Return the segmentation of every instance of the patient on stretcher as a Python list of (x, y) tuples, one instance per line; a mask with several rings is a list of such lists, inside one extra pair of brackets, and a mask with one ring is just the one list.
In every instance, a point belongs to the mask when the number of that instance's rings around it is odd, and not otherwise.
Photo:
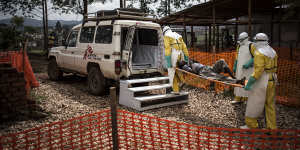
[[(237, 80), (234, 76), (228, 65), (225, 60), (221, 59), (217, 61), (216, 62), (216, 63), (211, 66), (205, 65), (202, 64), (196, 61), (192, 60), (189, 61), (189, 64), (183, 61), (179, 62), (177, 65), (180, 69), (193, 73), (206, 78), (211, 78), (217, 80), (223, 81), (227, 81), (233, 83), (240, 83), (244, 82), (241, 80)], [(230, 77), (225, 76), (222, 74), (221, 73), (229, 74)]]

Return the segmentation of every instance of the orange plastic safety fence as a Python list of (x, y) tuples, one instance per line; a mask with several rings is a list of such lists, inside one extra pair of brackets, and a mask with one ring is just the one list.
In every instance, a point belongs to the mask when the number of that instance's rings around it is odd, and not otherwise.
[[(234, 149), (238, 150), (245, 149), (300, 149), (300, 130), (263, 130), (261, 129), (249, 130), (208, 127), (200, 126), (177, 122), (123, 110), (118, 110), (118, 129), (119, 149), (129, 149), (133, 150), (140, 149), (196, 149)], [(112, 149), (112, 135), (110, 109), (68, 120), (53, 123), (21, 132), (0, 137), (0, 149), (24, 149), (28, 150), (35, 149), (99, 149), (103, 150), (108, 149)]]
[(300, 130), (260, 130), (262, 129), (249, 130), (221, 128), (198, 126), (184, 123), (180, 123), (159, 118), (121, 110), (118, 110), (118, 122), (119, 144), (120, 149), (178, 149), (178, 150), (185, 149), (238, 149), (236, 150), (245, 149), (290, 149), (295, 149), (300, 148)]
[(16, 54), (14, 53), (19, 53), (19, 51), (2, 51), (4, 52), (0, 52), (0, 63), (11, 63), (11, 55)]
[[(17, 69), (18, 72), (24, 72), (24, 77), (26, 81), (26, 87), (27, 95), (29, 95), (31, 90), (31, 88), (37, 87), (39, 86), (39, 82), (36, 79), (33, 72), (30, 62), (26, 53), (24, 55), (22, 51), (9, 51), (7, 52), (0, 52), (0, 63), (10, 63), (13, 67)], [(24, 62), (23, 60), (24, 57)]]
[[(279, 56), (278, 65), (278, 75), (279, 85), (276, 86), (277, 102), (288, 105), (293, 106), (300, 106), (300, 61), (294, 61), (286, 59), (290, 55), (284, 54), (283, 56), (279, 55), (283, 53), (288, 49), (282, 48), (275, 48)], [(224, 59), (228, 64), (231, 70), (233, 69), (233, 66), (236, 55), (236, 51), (216, 53), (216, 54), (212, 53), (199, 51), (191, 49), (189, 52), (191, 59), (198, 61), (203, 64), (207, 65), (211, 65), (215, 63), (218, 59)], [(196, 83), (188, 81), (194, 81), (189, 79), (191, 77), (187, 76), (186, 79), (187, 83), (200, 88), (208, 89), (211, 83), (208, 81), (198, 82)], [(224, 89), (229, 88), (229, 86), (219, 83), (215, 83), (215, 91), (218, 92), (224, 91)]]
[(44, 149), (96, 149), (107, 150), (112, 148), (112, 134), (110, 114), (110, 110), (107, 110), (87, 115), (64, 121), (57, 122), (41, 126), (41, 127), (31, 129), (21, 132), (13, 134), (6, 135), (0, 137), (0, 149), (10, 150), (11, 149), (25, 150)]
[(276, 86), (276, 90), (277, 100), (280, 103), (292, 106), (300, 106), (300, 66), (299, 62), (282, 59), (279, 59), (278, 64), (278, 69), (277, 73), (279, 82), (279, 85)]

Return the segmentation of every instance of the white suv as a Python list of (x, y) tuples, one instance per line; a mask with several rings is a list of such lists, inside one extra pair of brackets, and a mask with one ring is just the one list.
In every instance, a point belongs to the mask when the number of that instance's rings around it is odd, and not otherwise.
[[(72, 73), (84, 75), (88, 77), (88, 87), (91, 94), (98, 95), (103, 95), (111, 80), (112, 81), (117, 81), (120, 79), (134, 78), (140, 75), (145, 76), (145, 75), (154, 76), (162, 73), (164, 62), (164, 53), (163, 36), (160, 25), (151, 21), (145, 21), (150, 19), (144, 16), (140, 15), (135, 16), (131, 13), (123, 15), (120, 10), (114, 10), (110, 12), (116, 13), (118, 14), (108, 17), (104, 14), (110, 11), (102, 11), (94, 18), (88, 18), (86, 22), (73, 27), (65, 43), (65, 46), (55, 47), (50, 50), (49, 55), (48, 75), (51, 80), (57, 80), (61, 78), (64, 73)], [(103, 16), (98, 16), (101, 12)]]

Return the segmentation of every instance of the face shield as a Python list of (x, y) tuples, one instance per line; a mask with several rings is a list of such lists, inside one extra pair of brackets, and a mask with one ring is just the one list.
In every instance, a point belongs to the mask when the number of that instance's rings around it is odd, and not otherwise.
[(238, 42), (237, 40), (238, 44), (242, 44), (246, 42), (244, 41), (248, 41), (248, 37), (249, 38), (247, 33), (246, 32), (242, 32), (239, 36), (238, 38)]

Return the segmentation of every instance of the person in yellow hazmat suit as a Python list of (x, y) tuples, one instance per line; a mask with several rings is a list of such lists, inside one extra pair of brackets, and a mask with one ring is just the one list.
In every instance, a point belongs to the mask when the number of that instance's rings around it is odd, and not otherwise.
[(54, 46), (55, 42), (55, 34), (53, 31), (48, 37), (48, 47), (51, 48)]
[[(237, 51), (236, 58), (234, 64), (233, 71), (235, 72), (235, 76), (237, 79), (241, 79), (245, 76), (247, 81), (253, 71), (253, 67), (254, 55), (255, 48), (253, 43), (249, 41), (249, 38), (247, 33), (246, 32), (242, 32), (240, 35), (239, 33)], [(244, 89), (239, 87), (235, 87), (234, 90), (234, 94), (235, 96), (234, 101), (230, 102), (233, 104), (239, 104), (247, 100), (248, 96), (248, 91), (244, 90)]]
[(258, 123), (257, 119), (263, 112), (265, 110), (266, 127), (269, 129), (276, 129), (277, 127), (276, 123), (275, 100), (275, 88), (277, 81), (277, 74), (276, 76), (277, 68), (277, 61), (278, 57), (274, 49), (268, 45), (268, 36), (263, 33), (258, 33), (254, 38), (256, 50), (254, 54), (254, 71), (250, 77), (244, 89), (249, 91), (249, 95), (247, 103), (245, 117), (245, 121), (246, 125), (239, 127), (245, 129), (254, 128), (258, 128)]
[(178, 94), (180, 91), (180, 84), (182, 80), (182, 76), (181, 76), (178, 74), (177, 74), (175, 69), (177, 65), (177, 62), (185, 60), (188, 64), (188, 55), (189, 57), (188, 51), (186, 45), (183, 40), (182, 36), (175, 32), (173, 32), (169, 26), (165, 26), (163, 29), (164, 38), (165, 54), (166, 63), (168, 70), (168, 74), (170, 82), (171, 86), (172, 84), (173, 93)]

